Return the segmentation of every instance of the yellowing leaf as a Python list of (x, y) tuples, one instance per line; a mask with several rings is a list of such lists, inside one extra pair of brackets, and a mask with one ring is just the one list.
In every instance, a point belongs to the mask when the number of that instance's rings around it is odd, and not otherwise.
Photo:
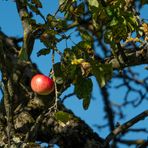
[(78, 65), (82, 63), (83, 61), (84, 63), (84, 59), (80, 59), (82, 58), (78, 59), (75, 59), (71, 61), (71, 64), (74, 65)]
[(89, 62), (85, 62), (85, 61), (81, 63), (81, 67), (82, 75), (84, 76), (88, 76), (91, 70), (91, 66)]
[(146, 41), (148, 37), (148, 24), (144, 23), (143, 23), (141, 28), (139, 29), (142, 29), (146, 36), (145, 39)]
[(126, 40), (127, 44), (129, 42), (140, 42), (140, 39), (136, 37), (137, 38), (133, 38), (131, 37)]

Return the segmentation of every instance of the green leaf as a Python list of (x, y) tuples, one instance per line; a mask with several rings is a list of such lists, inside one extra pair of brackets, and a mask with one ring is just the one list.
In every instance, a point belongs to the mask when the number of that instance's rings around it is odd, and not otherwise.
[(112, 65), (110, 64), (100, 64), (96, 61), (97, 62), (92, 61), (94, 62), (91, 62), (92, 69), (92, 73), (96, 78), (100, 86), (101, 87), (105, 86), (108, 80), (110, 80), (112, 77), (112, 71), (113, 73)]
[(64, 51), (61, 68), (62, 70), (63, 75), (64, 73), (64, 78), (68, 80), (74, 80), (76, 76), (77, 71), (76, 68), (77, 70), (77, 65), (72, 65), (71, 63), (73, 59), (76, 59), (76, 55), (75, 55), (74, 51), (69, 48), (66, 48)]
[(75, 80), (75, 79), (77, 75), (77, 66), (76, 65), (68, 64), (68, 65), (65, 63), (66, 64), (62, 64), (62, 73), (65, 75), (63, 76), (65, 80), (73, 80), (71, 81)]
[(111, 26), (112, 27), (117, 25), (119, 21), (116, 17), (113, 17), (113, 18), (109, 24), (109, 26)]
[(38, 57), (42, 55), (46, 55), (50, 53), (51, 50), (49, 48), (47, 49), (48, 48), (45, 48), (41, 49), (41, 50), (37, 52), (37, 55)]
[(89, 5), (92, 6), (99, 7), (99, 5), (98, 0), (88, 0)]
[(59, 111), (55, 113), (55, 116), (56, 120), (60, 121), (64, 123), (67, 123), (72, 117), (72, 115), (66, 112), (60, 111)]
[(127, 25), (131, 32), (137, 29), (138, 27), (138, 22), (136, 17), (130, 14), (128, 14), (127, 19), (127, 23), (128, 21)]
[(76, 82), (74, 91), (77, 96), (79, 99), (83, 99), (83, 107), (84, 109), (88, 109), (90, 102), (92, 89), (93, 83), (92, 85), (92, 80), (89, 78), (84, 78), (86, 79), (82, 78), (79, 78)]
[(108, 43), (112, 42), (113, 38), (113, 34), (112, 30), (108, 30), (105, 32), (104, 39), (105, 43), (110, 44)]
[(93, 57), (94, 53), (94, 52), (92, 48), (93, 45), (91, 44), (94, 42), (88, 41), (80, 41), (74, 48), (75, 51), (77, 56), (77, 60), (78, 58), (82, 58), (88, 60), (89, 60), (89, 57), (90, 59), (92, 55)]
[(114, 9), (109, 6), (107, 7), (106, 8), (106, 12), (109, 17), (112, 17), (114, 14)]
[(91, 99), (89, 98), (84, 98), (83, 101), (83, 107), (86, 111), (88, 109), (90, 102)]

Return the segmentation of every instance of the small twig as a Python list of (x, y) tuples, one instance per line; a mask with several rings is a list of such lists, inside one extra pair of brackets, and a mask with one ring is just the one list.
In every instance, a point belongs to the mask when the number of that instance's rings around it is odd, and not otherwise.
[(32, 98), (33, 93), (28, 90), (20, 81), (19, 83), (22, 88), (26, 93), (29, 97), (30, 98)]
[(106, 145), (110, 143), (110, 141), (111, 141), (115, 138), (120, 134), (124, 132), (124, 134), (126, 130), (138, 122), (145, 119), (148, 115), (148, 110), (147, 110), (143, 112), (132, 119), (128, 121), (122, 125), (119, 126), (115, 129), (107, 136), (105, 140), (105, 144), (103, 145), (108, 146)]
[(52, 51), (52, 65), (53, 77), (55, 90), (55, 99), (54, 108), (56, 112), (57, 110), (58, 96), (59, 93), (58, 92), (57, 88), (56, 79), (54, 71), (55, 58), (54, 60), (55, 56), (54, 49)]
[(56, 48), (53, 49), (57, 52), (55, 53), (58, 53), (62, 58), (63, 55), (61, 51)]
[(98, 125), (96, 124), (94, 125), (97, 129), (101, 130), (108, 127), (108, 123), (107, 123), (103, 125)]
[(59, 12), (61, 7), (62, 7), (65, 2), (65, 0), (58, 8), (54, 15), (55, 18), (57, 14)]
[(140, 128), (138, 129), (129, 129), (128, 132), (141, 132), (148, 133), (148, 130), (144, 128)]
[[(129, 140), (117, 139), (118, 142), (123, 144), (130, 145), (138, 145), (136, 146), (140, 145), (138, 146), (142, 145), (140, 146), (144, 145), (147, 146), (148, 145), (148, 141), (142, 139), (134, 140)], [(144, 147), (143, 146), (143, 148), (144, 148)]]
[(65, 95), (61, 101), (62, 103), (68, 98), (75, 95), (75, 93), (71, 93), (67, 95)]

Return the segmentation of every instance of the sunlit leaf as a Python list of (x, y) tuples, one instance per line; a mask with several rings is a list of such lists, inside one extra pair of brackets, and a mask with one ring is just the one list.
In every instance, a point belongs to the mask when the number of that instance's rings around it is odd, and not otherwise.
[(114, 14), (114, 9), (109, 6), (107, 7), (106, 8), (106, 12), (109, 17), (112, 17)]
[(62, 62), (61, 67), (63, 75), (64, 73), (64, 78), (68, 80), (74, 80), (76, 76), (77, 71), (76, 68), (77, 70), (77, 65), (75, 65), (71, 64), (72, 60), (76, 58), (76, 56), (74, 52), (74, 50), (73, 52), (70, 48), (66, 48), (64, 51), (63, 58), (62, 57)]
[(110, 26), (112, 26), (110, 27), (117, 25), (119, 22), (119, 20), (115, 17), (114, 16), (109, 25)]
[(98, 7), (99, 5), (98, 0), (88, 0), (89, 5), (92, 6)]

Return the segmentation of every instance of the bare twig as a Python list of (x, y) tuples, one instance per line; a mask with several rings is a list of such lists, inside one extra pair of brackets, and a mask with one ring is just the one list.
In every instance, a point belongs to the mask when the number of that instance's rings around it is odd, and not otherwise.
[(139, 128), (137, 129), (129, 129), (128, 132), (141, 132), (148, 133), (148, 130), (145, 128)]
[[(148, 141), (146, 140), (141, 139), (135, 140), (129, 140), (117, 139), (118, 142), (123, 144), (130, 145), (141, 145), (142, 146), (143, 145), (148, 146)], [(143, 148), (144, 148), (144, 147), (143, 146)]]
[(53, 77), (55, 90), (55, 100), (54, 107), (55, 111), (57, 111), (57, 107), (58, 101), (59, 100), (58, 97), (59, 93), (57, 89), (56, 78), (54, 72), (55, 56), (54, 50), (53, 48), (52, 55), (52, 67)]
[(75, 95), (75, 93), (71, 93), (69, 94), (64, 96), (61, 101), (62, 103), (68, 98)]

